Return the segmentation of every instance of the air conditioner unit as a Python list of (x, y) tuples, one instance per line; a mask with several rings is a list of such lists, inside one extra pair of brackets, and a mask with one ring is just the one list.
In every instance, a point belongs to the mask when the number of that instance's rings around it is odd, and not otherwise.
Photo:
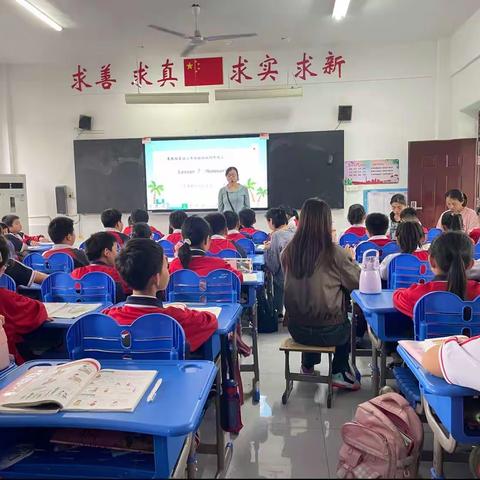
[(26, 175), (6, 174), (0, 174), (0, 217), (9, 214), (14, 214), (21, 218), (24, 232), (28, 234), (28, 210), (26, 184)]

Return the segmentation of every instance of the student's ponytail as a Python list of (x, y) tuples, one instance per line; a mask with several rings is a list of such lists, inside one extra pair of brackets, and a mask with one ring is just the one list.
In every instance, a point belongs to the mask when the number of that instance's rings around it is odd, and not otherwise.
[(200, 217), (194, 216), (190, 216), (183, 222), (182, 229), (183, 244), (178, 251), (178, 257), (184, 269), (188, 269), (193, 256), (192, 252), (192, 248), (200, 249), (207, 241), (210, 234), (210, 227), (206, 220)]
[(470, 239), (464, 232), (445, 232), (435, 239), (430, 249), (430, 255), (435, 261), (439, 269), (447, 278), (447, 290), (457, 295), (463, 300), (466, 296), (467, 280), (466, 271), (473, 259), (473, 245)]

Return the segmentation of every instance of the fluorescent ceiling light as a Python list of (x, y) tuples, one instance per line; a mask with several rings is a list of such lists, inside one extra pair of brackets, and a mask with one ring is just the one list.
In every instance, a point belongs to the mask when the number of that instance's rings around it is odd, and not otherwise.
[(268, 98), (289, 97), (299, 97), (303, 96), (303, 87), (277, 88), (273, 87), (273, 88), (240, 89), (235, 89), (215, 90), (215, 100), (242, 100)]
[(26, 0), (16, 0), (18, 4), (19, 4), (31, 13), (48, 25), (55, 30), (59, 32), (63, 30), (63, 27), (58, 24), (49, 17), (35, 6)]
[(184, 93), (171, 93), (157, 94), (153, 93), (149, 94), (125, 94), (125, 100), (127, 104), (194, 104), (209, 103), (209, 92), (186, 92)]
[(349, 7), (350, 1), (351, 0), (335, 0), (335, 3), (332, 16), (335, 20), (342, 20), (346, 15)]

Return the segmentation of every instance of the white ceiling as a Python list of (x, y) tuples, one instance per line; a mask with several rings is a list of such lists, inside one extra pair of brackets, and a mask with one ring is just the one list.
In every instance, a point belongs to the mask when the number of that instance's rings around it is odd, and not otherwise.
[[(352, 0), (347, 19), (337, 23), (331, 17), (334, 0), (198, 0), (201, 6), (200, 29), (203, 35), (257, 32), (259, 37), (236, 40), (230, 44), (217, 42), (199, 48), (196, 53), (277, 49), (355, 43), (392, 43), (431, 40), (448, 36), (480, 7), (480, 0)], [(192, 0), (30, 0), (66, 28), (60, 34), (46, 26), (12, 0), (0, 0), (0, 62), (19, 63), (71, 62), (73, 58), (97, 55), (116, 55), (134, 51), (140, 45), (152, 52), (160, 49), (164, 52), (180, 53), (185, 44), (184, 40), (149, 29), (146, 25), (153, 23), (190, 34), (193, 32)], [(282, 41), (281, 37), (289, 37), (290, 41)]]

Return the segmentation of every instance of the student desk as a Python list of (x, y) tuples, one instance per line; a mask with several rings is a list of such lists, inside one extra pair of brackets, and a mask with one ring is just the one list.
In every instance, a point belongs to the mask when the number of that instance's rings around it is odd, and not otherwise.
[(256, 292), (257, 288), (264, 286), (265, 280), (265, 275), (263, 271), (255, 271), (255, 280), (242, 282), (242, 286), (247, 292), (247, 300), (243, 305), (248, 311), (248, 325), (243, 327), (242, 331), (251, 335), (252, 339), (252, 344), (253, 364), (242, 364), (240, 370), (243, 372), (253, 372), (254, 376), (252, 386), (252, 398), (255, 403), (260, 400), (260, 386), (259, 365), (258, 342), (258, 328), (257, 305)]
[[(422, 402), (427, 421), (434, 435), (433, 463), (432, 478), (440, 478), (443, 474), (443, 450), (452, 453), (455, 449), (457, 444), (480, 445), (480, 430), (469, 430), (465, 424), (465, 408), (472, 397), (479, 396), (480, 392), (471, 389), (449, 384), (443, 379), (432, 375), (425, 371), (421, 366), (403, 347), (399, 345), (397, 351), (419, 383)], [(475, 455), (474, 450), (471, 459)], [(478, 446), (476, 452), (478, 453)]]
[[(216, 478), (220, 477), (224, 477), (228, 469), (233, 453), (233, 445), (230, 441), (225, 445), (225, 435), (221, 425), (221, 418), (220, 397), (221, 391), (220, 386), (226, 377), (228, 356), (232, 355), (232, 364), (235, 365), (237, 361), (236, 340), (236, 327), (241, 317), (243, 307), (237, 303), (233, 304), (211, 303), (202, 304), (196, 303), (186, 303), (187, 307), (191, 308), (200, 307), (220, 307), (222, 310), (218, 318), (218, 329), (202, 347), (193, 354), (197, 357), (215, 362), (217, 369), (215, 405), (216, 421), (216, 444), (210, 444), (202, 443), (199, 448), (199, 453), (208, 454), (212, 454), (217, 456), (217, 467)], [(232, 343), (233, 351), (230, 353), (228, 346), (228, 336), (231, 332), (233, 335)], [(168, 306), (169, 302), (163, 305)]]
[(257, 254), (253, 255), (249, 255), (246, 257), (252, 260), (253, 269), (256, 270), (262, 270), (265, 264), (265, 259), (263, 254)]
[(52, 248), (54, 244), (52, 243), (46, 243), (42, 244), (34, 246), (29, 246), (25, 249), (29, 252), (37, 252), (41, 253), (51, 249)]
[[(133, 370), (158, 370), (157, 378), (162, 378), (163, 382), (154, 400), (148, 404), (146, 400), (155, 383), (155, 379), (133, 413), (97, 412), (61, 412), (54, 414), (0, 414), (0, 450), (4, 451), (15, 443), (39, 442), (43, 447), (13, 466), (0, 472), (1, 478), (66, 478), (70, 477), (103, 478), (165, 478), (183, 473), (189, 453), (192, 437), (201, 422), (205, 405), (216, 375), (216, 368), (211, 361), (159, 361), (101, 360), (102, 368)], [(48, 441), (48, 429), (83, 428), (103, 429), (144, 434), (153, 436), (154, 455), (132, 453), (123, 455), (112, 455), (109, 450), (93, 448), (81, 448), (56, 453)], [(6, 386), (28, 369), (37, 364), (46, 364), (45, 360), (25, 363), (0, 380), (0, 388)], [(48, 361), (54, 365), (62, 362)]]
[[(385, 347), (385, 342), (397, 342), (403, 339), (408, 339), (412, 337), (413, 320), (399, 312), (393, 305), (393, 290), (384, 290), (378, 294), (363, 294), (356, 290), (351, 293), (351, 298), (360, 308), (363, 312), (368, 325), (369, 334), (372, 341), (372, 390), (375, 396), (386, 383), (386, 365), (387, 355)], [(378, 358), (380, 355), (380, 368), (378, 368)]]

